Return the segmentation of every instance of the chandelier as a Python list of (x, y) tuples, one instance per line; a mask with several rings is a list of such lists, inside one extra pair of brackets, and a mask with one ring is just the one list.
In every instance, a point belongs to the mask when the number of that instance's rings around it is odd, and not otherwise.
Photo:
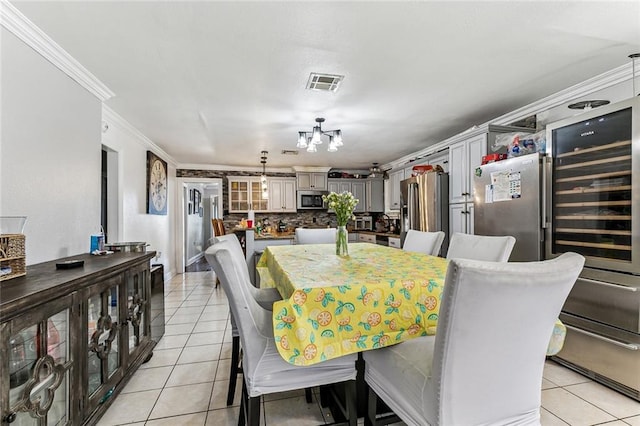
[(322, 138), (323, 135), (329, 137), (328, 147), (327, 151), (332, 152), (336, 152), (339, 147), (343, 146), (342, 135), (341, 130), (337, 130), (323, 131), (321, 127), (325, 119), (323, 118), (316, 118), (315, 120), (317, 124), (311, 132), (299, 131), (299, 135), (298, 139), (297, 148), (306, 148), (307, 152), (317, 152), (317, 145), (322, 144), (323, 143)]
[(262, 199), (267, 201), (268, 197), (268, 186), (266, 172), (265, 168), (266, 166), (267, 157), (268, 151), (261, 151), (261, 159), (260, 163), (262, 164), (262, 174), (260, 178), (261, 183), (262, 195)]

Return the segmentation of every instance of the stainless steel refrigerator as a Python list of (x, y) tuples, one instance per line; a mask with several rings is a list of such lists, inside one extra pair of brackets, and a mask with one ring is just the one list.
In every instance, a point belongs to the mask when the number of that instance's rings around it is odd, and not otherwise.
[(474, 233), (478, 235), (511, 235), (517, 239), (509, 261), (535, 261), (543, 259), (545, 218), (542, 212), (544, 180), (543, 165), (544, 156), (536, 153), (487, 164), (476, 169), (474, 180), (475, 199), (474, 204)]
[(449, 198), (448, 173), (428, 172), (427, 173), (401, 181), (401, 198), (401, 244), (403, 244), (407, 231), (411, 229), (428, 232), (445, 231), (445, 239), (442, 245), (441, 253), (445, 254), (448, 246), (449, 222), (449, 207), (448, 202)]

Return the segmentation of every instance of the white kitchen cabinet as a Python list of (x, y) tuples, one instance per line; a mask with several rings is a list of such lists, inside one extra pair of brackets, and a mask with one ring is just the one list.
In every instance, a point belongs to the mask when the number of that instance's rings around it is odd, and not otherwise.
[(292, 178), (269, 178), (268, 181), (269, 191), (268, 210), (274, 212), (296, 212), (296, 179)]
[(400, 205), (400, 183), (404, 178), (404, 169), (399, 169), (389, 173), (389, 178), (387, 182), (387, 188), (389, 196), (389, 210), (399, 211), (401, 206)]
[(457, 233), (474, 234), (474, 207), (473, 203), (457, 203), (455, 204), (450, 204), (449, 208), (450, 212), (450, 235)]
[(264, 212), (268, 211), (268, 200), (262, 198), (262, 185), (259, 177), (242, 177), (228, 176), (229, 188), (228, 194), (229, 198), (229, 213), (240, 212), (246, 212), (249, 210), (253, 210), (257, 212)]
[(358, 242), (364, 242), (376, 244), (376, 238), (374, 234), (369, 234), (359, 233), (358, 236)]
[(450, 203), (464, 203), (473, 201), (473, 178), (476, 168), (481, 165), (482, 156), (486, 155), (486, 134), (481, 134), (468, 139), (451, 145), (449, 149), (449, 175)]
[(365, 184), (366, 186), (366, 212), (384, 212), (384, 179), (368, 179)]
[(296, 172), (297, 184), (297, 188), (300, 190), (320, 190), (324, 191), (327, 190), (327, 173), (311, 172)]
[(449, 173), (449, 153), (448, 149), (443, 151), (432, 155), (428, 157), (428, 164), (433, 166), (440, 165), (443, 169), (445, 173)]
[(388, 239), (389, 247), (400, 248), (401, 248), (401, 242), (400, 238), (394, 237), (389, 237)]

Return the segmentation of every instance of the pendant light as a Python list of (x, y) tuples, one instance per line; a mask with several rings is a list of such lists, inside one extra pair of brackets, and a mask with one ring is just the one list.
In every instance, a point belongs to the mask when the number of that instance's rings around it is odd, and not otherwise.
[(268, 198), (268, 186), (266, 172), (266, 164), (268, 151), (261, 151), (261, 155), (262, 173), (260, 181), (261, 181), (262, 197), (262, 199), (267, 200)]

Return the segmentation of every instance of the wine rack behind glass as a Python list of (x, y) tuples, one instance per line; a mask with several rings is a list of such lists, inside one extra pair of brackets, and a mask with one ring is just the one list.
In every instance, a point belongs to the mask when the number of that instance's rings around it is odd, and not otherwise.
[(621, 110), (553, 130), (552, 134), (553, 146), (553, 226), (552, 251), (556, 254), (571, 251), (593, 258), (610, 261), (631, 263), (632, 256), (632, 112), (630, 107)]

